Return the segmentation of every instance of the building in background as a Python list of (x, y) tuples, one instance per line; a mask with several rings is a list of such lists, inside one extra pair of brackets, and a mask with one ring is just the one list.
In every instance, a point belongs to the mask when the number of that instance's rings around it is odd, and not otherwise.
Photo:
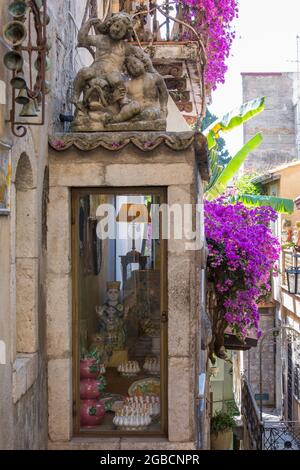
[(258, 132), (263, 133), (263, 144), (249, 155), (244, 165), (244, 171), (250, 173), (255, 172), (262, 174), (271, 169), (298, 159), (299, 155), (297, 141), (297, 136), (299, 127), (297, 110), (298, 96), (297, 92), (298, 88), (297, 73), (242, 73), (243, 98), (243, 102), (262, 96), (266, 96), (265, 110), (253, 120), (248, 121), (244, 126), (244, 142), (246, 142)]

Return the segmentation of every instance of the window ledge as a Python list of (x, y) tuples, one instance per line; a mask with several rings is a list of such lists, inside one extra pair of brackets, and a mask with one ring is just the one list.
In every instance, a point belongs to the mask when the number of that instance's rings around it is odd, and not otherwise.
[(117, 438), (101, 437), (94, 438), (84, 437), (74, 437), (69, 441), (59, 441), (55, 442), (51, 441), (48, 442), (48, 450), (117, 450), (196, 450), (195, 443), (190, 441), (184, 442), (170, 442), (167, 438), (161, 437), (121, 437)]
[(17, 354), (17, 356), (13, 366), (13, 375), (12, 379), (13, 385), (13, 400), (14, 404), (18, 402), (21, 398), (31, 387), (35, 382), (37, 378), (38, 374), (38, 353), (31, 354)]

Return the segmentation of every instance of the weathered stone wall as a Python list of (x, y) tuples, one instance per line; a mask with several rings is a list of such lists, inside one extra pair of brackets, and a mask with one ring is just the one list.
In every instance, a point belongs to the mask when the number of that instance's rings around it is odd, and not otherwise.
[[(276, 381), (275, 358), (275, 353), (274, 342), (271, 340), (265, 340), (262, 351), (262, 376), (263, 394), (268, 393), (269, 399), (263, 401), (263, 405), (272, 406), (276, 406), (276, 399), (275, 395)], [(244, 353), (243, 363), (244, 361), (244, 372), (252, 388), (254, 394), (260, 394), (260, 363), (259, 348), (255, 347)], [(260, 309), (260, 328), (263, 334), (264, 333), (273, 328), (275, 319), (275, 308), (269, 308), (267, 309)]]
[(244, 126), (244, 141), (247, 141), (260, 131), (263, 135), (264, 139), (260, 147), (250, 154), (247, 159), (244, 167), (247, 172), (258, 171), (256, 172), (263, 173), (282, 164), (289, 162), (297, 158), (295, 118), (295, 111), (293, 98), (295, 78), (295, 74), (291, 73), (256, 73), (242, 74), (243, 82), (243, 102), (262, 96), (266, 96), (265, 110), (259, 115), (252, 120), (248, 121)]
[(70, 188), (75, 187), (166, 186), (168, 190), (168, 203), (190, 204), (197, 202), (197, 190), (195, 161), (193, 148), (179, 152), (172, 151), (164, 146), (150, 152), (144, 153), (134, 147), (129, 146), (122, 150), (113, 153), (104, 149), (82, 152), (72, 148), (64, 153), (50, 152), (50, 199), (48, 217), (49, 226), (48, 237), (48, 273), (47, 277), (48, 289), (47, 312), (48, 325), (47, 336), (48, 351), (49, 429), (49, 449), (191, 449), (195, 448), (196, 433), (195, 412), (196, 381), (198, 357), (199, 327), (199, 301), (200, 271), (197, 262), (198, 251), (186, 251), (185, 241), (170, 239), (168, 245), (168, 439), (151, 438), (72, 439), (72, 377), (71, 334), (72, 311), (71, 292), (72, 287), (71, 264), (71, 228), (70, 221), (71, 207)]
[[(0, 365), (0, 449), (31, 449), (46, 448), (48, 431), (47, 426), (47, 374), (46, 351), (46, 311), (45, 307), (46, 287), (45, 277), (46, 267), (45, 254), (42, 245), (45, 227), (42, 211), (42, 204), (46, 199), (46, 190), (45, 170), (48, 163), (48, 131), (58, 124), (58, 114), (68, 111), (66, 101), (70, 94), (71, 81), (77, 68), (81, 65), (83, 54), (75, 52), (76, 34), (75, 22), (80, 27), (85, 3), (80, 0), (65, 0), (61, 2), (50, 0), (48, 4), (51, 22), (48, 28), (48, 40), (52, 47), (50, 55), (52, 64), (51, 70), (47, 74), (47, 78), (52, 84), (52, 91), (47, 97), (45, 126), (39, 127), (29, 127), (26, 137), (19, 139), (12, 136), (9, 125), (3, 121), (9, 119), (10, 101), (10, 73), (3, 67), (2, 56), (9, 50), (1, 40), (0, 45), (0, 78), (6, 85), (6, 105), (1, 104), (0, 128), (0, 138), (12, 144), (12, 166), (11, 211), (9, 216), (0, 216), (0, 341), (4, 344), (6, 355), (6, 363)], [(7, 13), (8, 0), (2, 0), (0, 6), (0, 31), (7, 21), (11, 20)], [(3, 99), (3, 83), (1, 89), (1, 103)], [(29, 179), (25, 185), (23, 179), (27, 175)]]

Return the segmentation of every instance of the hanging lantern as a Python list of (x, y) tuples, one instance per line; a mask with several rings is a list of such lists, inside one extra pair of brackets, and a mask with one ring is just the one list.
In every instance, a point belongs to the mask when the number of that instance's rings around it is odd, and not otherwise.
[(288, 290), (290, 294), (300, 294), (300, 268), (296, 267), (292, 267), (294, 268), (290, 268), (286, 269), (287, 278), (288, 286)]
[(293, 258), (295, 259), (295, 266), (287, 269), (285, 270), (287, 275), (288, 289), (289, 293), (294, 294), (300, 294), (300, 267), (298, 267), (298, 260), (300, 256), (299, 254), (293, 254)]

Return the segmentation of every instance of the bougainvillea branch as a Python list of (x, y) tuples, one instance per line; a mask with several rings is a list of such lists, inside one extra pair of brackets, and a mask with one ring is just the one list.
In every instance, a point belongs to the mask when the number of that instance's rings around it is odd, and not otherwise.
[(232, 22), (238, 15), (238, 0), (177, 0), (184, 5), (184, 19), (193, 26), (202, 39), (206, 47), (207, 63), (205, 74), (206, 83), (210, 89), (215, 89), (218, 83), (224, 83), (227, 66), (225, 62), (229, 55), (232, 43), (236, 34), (232, 28)]
[(244, 339), (252, 328), (259, 338), (260, 333), (259, 328), (259, 316), (257, 304), (270, 290), (270, 275), (278, 260), (280, 247), (277, 239), (272, 233), (269, 227), (270, 222), (275, 221), (278, 214), (270, 207), (258, 207), (250, 210), (241, 204), (226, 204), (224, 197), (212, 202), (205, 201), (205, 230), (209, 250), (208, 263), (208, 278), (215, 285), (219, 331), (215, 331), (213, 350), (217, 355), (224, 344), (224, 331), (228, 325), (240, 339)]

